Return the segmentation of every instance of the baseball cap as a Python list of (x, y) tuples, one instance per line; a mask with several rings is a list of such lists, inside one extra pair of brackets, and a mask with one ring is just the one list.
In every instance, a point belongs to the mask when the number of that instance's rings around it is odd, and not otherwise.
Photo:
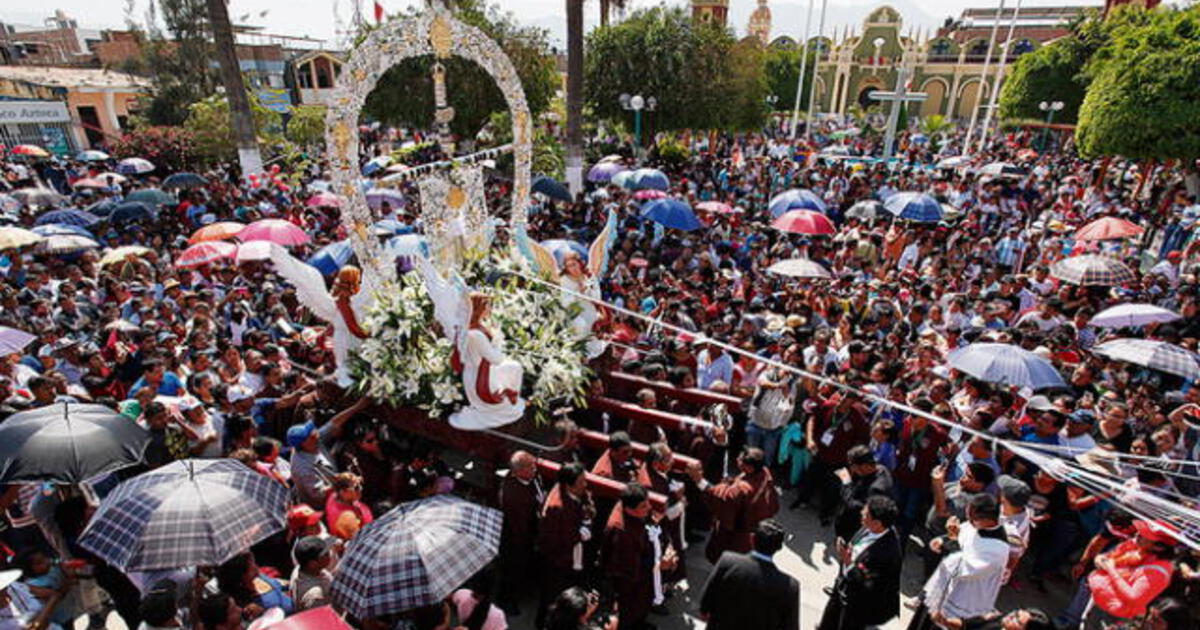
[(288, 445), (293, 448), (298, 447), (305, 442), (316, 429), (314, 422), (310, 421), (305, 423), (292, 426), (288, 430), (286, 434), (286, 440)]
[(1156, 520), (1152, 521), (1144, 520), (1138, 520), (1133, 524), (1138, 535), (1151, 541), (1169, 544), (1174, 544), (1178, 542), (1178, 528), (1162, 520)]
[(1024, 507), (1028, 502), (1031, 496), (1031, 489), (1025, 482), (1015, 477), (1008, 475), (1002, 475), (997, 478), (997, 483), (999, 487), (1002, 497), (1006, 499), (1012, 504), (1017, 507)]
[(1054, 406), (1047, 396), (1043, 395), (1035, 395), (1028, 400), (1027, 405), (1027, 409), (1038, 411), (1046, 411), (1054, 409)]
[(289, 529), (299, 529), (318, 524), (324, 516), (323, 512), (318, 511), (307, 505), (297, 505), (289, 510), (287, 520)]
[(1083, 424), (1092, 425), (1096, 423), (1096, 417), (1094, 413), (1087, 409), (1078, 409), (1068, 416), (1069, 421)]

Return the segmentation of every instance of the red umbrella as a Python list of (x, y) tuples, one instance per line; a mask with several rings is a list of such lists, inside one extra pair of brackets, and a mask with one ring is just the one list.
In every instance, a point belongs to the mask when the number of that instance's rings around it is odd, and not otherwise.
[(221, 241), (233, 238), (239, 235), (246, 226), (242, 223), (231, 221), (223, 221), (210, 224), (201, 228), (194, 232), (188, 241), (190, 245), (206, 241)]
[(263, 219), (250, 224), (237, 235), (242, 242), (259, 241), (269, 241), (284, 246), (292, 246), (304, 244), (312, 240), (301, 228), (287, 221), (279, 219)]
[(13, 155), (21, 155), (33, 157), (49, 157), (50, 153), (43, 148), (35, 145), (23, 144), (14, 146), (9, 152)]
[(327, 192), (323, 192), (309, 198), (307, 205), (311, 207), (322, 207), (320, 206), (339, 208), (341, 207), (341, 201), (339, 197)]
[(265, 624), (254, 630), (354, 630), (351, 626), (340, 617), (329, 605), (311, 609), (295, 614), (280, 621)]
[(183, 268), (197, 267), (214, 262), (223, 258), (233, 258), (236, 254), (238, 249), (237, 245), (224, 241), (204, 241), (191, 246), (184, 250), (174, 264), (178, 267)]
[(792, 210), (785, 213), (773, 221), (772, 226), (776, 229), (790, 233), (814, 235), (827, 234), (836, 234), (836, 228), (824, 214), (810, 210)]
[(1079, 229), (1074, 236), (1075, 240), (1086, 241), (1116, 240), (1138, 236), (1144, 232), (1144, 228), (1124, 219), (1113, 217), (1105, 217), (1092, 222)]

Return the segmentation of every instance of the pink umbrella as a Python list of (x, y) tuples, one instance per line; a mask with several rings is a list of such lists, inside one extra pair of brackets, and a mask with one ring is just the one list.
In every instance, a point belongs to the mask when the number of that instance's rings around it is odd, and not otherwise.
[(792, 233), (813, 235), (824, 234), (836, 234), (836, 229), (827, 217), (821, 213), (809, 210), (792, 210), (783, 214), (772, 223), (773, 227), (779, 230)]
[(279, 219), (263, 219), (250, 224), (239, 233), (238, 238), (244, 242), (257, 241), (269, 241), (284, 246), (294, 246), (304, 244), (312, 239), (299, 227), (287, 221)]
[(739, 214), (744, 211), (742, 208), (733, 206), (723, 202), (717, 201), (708, 201), (699, 203), (694, 208), (702, 212), (725, 214)]
[(1075, 240), (1084, 241), (1115, 240), (1139, 236), (1144, 232), (1144, 228), (1125, 219), (1114, 217), (1105, 217), (1096, 220), (1080, 228), (1074, 236)]
[(323, 192), (309, 198), (307, 205), (309, 206), (316, 207), (321, 206), (339, 208), (341, 207), (341, 199), (335, 195), (327, 192)]
[(182, 252), (175, 265), (180, 268), (189, 268), (202, 266), (224, 258), (232, 258), (237, 254), (238, 246), (226, 241), (203, 241), (190, 246)]
[(270, 250), (272, 243), (269, 241), (253, 241), (238, 245), (236, 255), (236, 262), (259, 261), (270, 259)]
[(84, 188), (105, 188), (109, 187), (109, 184), (96, 178), (84, 178), (76, 181), (72, 186), (77, 189)]
[(652, 189), (645, 189), (639, 191), (634, 194), (634, 198), (638, 200), (653, 200), (666, 198), (668, 195), (663, 191)]

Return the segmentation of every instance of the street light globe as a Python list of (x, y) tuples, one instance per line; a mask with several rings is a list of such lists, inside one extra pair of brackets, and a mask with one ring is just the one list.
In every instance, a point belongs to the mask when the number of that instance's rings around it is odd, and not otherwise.
[(650, 96), (645, 99), (645, 106), (647, 110), (652, 111), (656, 109), (657, 105), (657, 100), (654, 96)]
[(635, 110), (641, 110), (645, 106), (645, 102), (644, 98), (640, 95), (634, 95), (629, 101), (631, 108)]
[(1038, 105), (1039, 110), (1044, 111), (1049, 111), (1051, 107), (1049, 103), (1045, 101), (1041, 101)]
[(1061, 111), (1065, 106), (1064, 102), (1060, 101), (1055, 101), (1050, 106), (1053, 111)]
[(625, 93), (619, 94), (618, 100), (622, 108), (627, 109), (630, 107), (630, 102), (631, 98), (629, 94)]
[(873, 40), (873, 45), (877, 48), (882, 47), (887, 41), (882, 37), (878, 37)]

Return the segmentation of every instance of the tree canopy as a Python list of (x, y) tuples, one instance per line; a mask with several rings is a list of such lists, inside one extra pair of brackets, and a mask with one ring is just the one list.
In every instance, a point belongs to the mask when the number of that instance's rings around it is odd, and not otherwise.
[[(801, 58), (801, 48), (770, 47), (765, 51), (764, 68), (770, 93), (780, 98), (774, 107), (778, 110), (792, 110), (795, 106), (797, 81), (799, 77)], [(809, 51), (809, 59), (805, 71), (805, 79), (800, 103), (802, 108), (807, 107), (811, 87), (816, 55)]]
[(1154, 11), (1121, 9), (1110, 31), (1110, 41), (1093, 55), (1087, 70), (1093, 78), (1080, 109), (1076, 140), (1083, 156), (1116, 155), (1138, 159), (1179, 159), (1194, 160), (1200, 158), (1200, 127), (1195, 114), (1200, 97), (1200, 27), (1200, 6), (1181, 10), (1159, 8)]
[(668, 130), (680, 128), (746, 130), (760, 127), (766, 116), (766, 98), (770, 88), (764, 71), (766, 54), (757, 43), (749, 41), (738, 42), (729, 31), (712, 23), (695, 21), (681, 8), (656, 7), (637, 11), (620, 23), (595, 29), (587, 37), (585, 60), (585, 100), (596, 116), (610, 120), (626, 120), (630, 114), (622, 109), (618, 99), (621, 94), (654, 96), (659, 104), (652, 120), (654, 129)]
[[(151, 76), (151, 87), (147, 94), (139, 98), (138, 118), (143, 122), (152, 125), (181, 125), (188, 116), (190, 105), (215, 92), (217, 85), (211, 44), (208, 39), (209, 21), (205, 0), (151, 0), (143, 26), (138, 26), (130, 14), (126, 16), (131, 28), (141, 43), (140, 54), (121, 65), (122, 71)], [(159, 17), (166, 28), (165, 33), (159, 26)]]
[[(519, 25), (512, 15), (480, 0), (461, 0), (454, 5), (455, 16), (465, 23), (475, 26), (495, 40), (510, 58), (521, 80), (530, 109), (535, 116), (546, 109), (559, 85), (559, 77), (545, 30)], [(406, 125), (425, 128), (433, 121), (434, 111), (433, 81), (431, 71), (434, 60), (431, 55), (406, 60), (394, 66), (381, 77), (375, 89), (368, 97), (362, 113), (365, 118), (393, 125)], [(448, 102), (456, 113), (450, 129), (457, 134), (472, 137), (487, 123), (491, 114), (508, 108), (500, 90), (482, 68), (464, 59), (453, 57), (444, 62)], [(414, 15), (414, 9), (391, 19), (405, 19)]]

